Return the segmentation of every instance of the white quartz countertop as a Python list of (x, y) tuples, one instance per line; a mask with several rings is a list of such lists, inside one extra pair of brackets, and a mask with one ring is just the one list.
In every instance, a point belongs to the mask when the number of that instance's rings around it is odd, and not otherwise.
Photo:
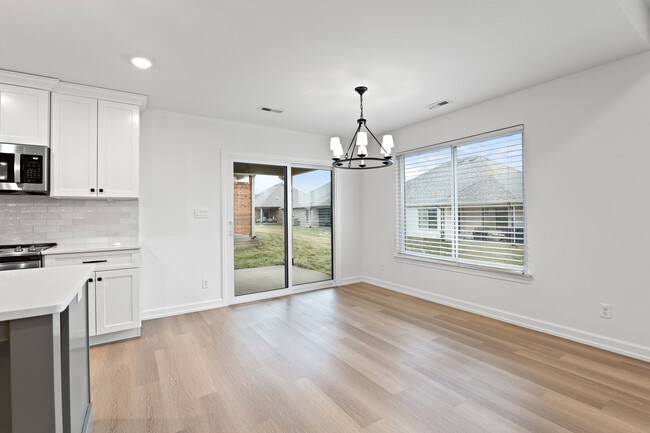
[(4, 271), (0, 272), (0, 321), (12, 320), (58, 313), (64, 311), (77, 295), (82, 292), (82, 288), (94, 270), (94, 265), (79, 265), (77, 266), (67, 266)]
[(105, 251), (115, 251), (124, 250), (139, 249), (143, 246), (138, 242), (117, 242), (115, 243), (97, 243), (62, 245), (55, 246), (42, 251), (42, 255), (68, 254), (71, 253), (98, 252)]

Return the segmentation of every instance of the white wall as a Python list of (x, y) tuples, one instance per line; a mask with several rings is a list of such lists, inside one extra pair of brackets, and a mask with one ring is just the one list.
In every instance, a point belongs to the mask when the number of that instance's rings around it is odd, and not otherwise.
[[(256, 152), (263, 161), (265, 154), (286, 155), (286, 162), (292, 162), (292, 156), (321, 158), (324, 165), (330, 164), (328, 137), (195, 116), (160, 110), (147, 110), (142, 117), (140, 224), (140, 238), (143, 244), (142, 281), (142, 309), (144, 318), (218, 306), (222, 304), (221, 233), (221, 215), (222, 197), (221, 150)], [(350, 240), (342, 250), (341, 278), (359, 277), (361, 268), (359, 246), (360, 230), (356, 218), (341, 221), (341, 233)], [(359, 185), (351, 174), (341, 173), (341, 208), (352, 214), (359, 215)], [(194, 219), (192, 210), (197, 207), (209, 209), (209, 219)], [(201, 289), (201, 279), (205, 277), (209, 278), (211, 287), (206, 290)]]
[[(362, 183), (362, 214), (365, 222), (363, 259), (364, 279), (380, 285), (617, 351), (650, 360), (650, 286), (648, 276), (650, 261), (650, 52), (563, 78), (393, 132), (397, 152), (518, 124), (525, 124), (525, 186), (527, 213), (528, 261), (532, 278), (528, 284), (395, 261), (395, 170), (374, 170), (365, 174)], [(599, 318), (600, 302), (612, 303), (612, 320)], [(386, 198), (377, 201), (378, 193)]]

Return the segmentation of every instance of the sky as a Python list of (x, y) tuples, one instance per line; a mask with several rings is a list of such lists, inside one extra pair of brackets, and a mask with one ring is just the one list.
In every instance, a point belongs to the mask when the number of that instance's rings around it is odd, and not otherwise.
[[(523, 167), (522, 154), (522, 132), (516, 133), (477, 142), (460, 145), (456, 147), (457, 151), (457, 158), (467, 157), (473, 155), (481, 155), (499, 162), (514, 169), (521, 171)], [(407, 181), (416, 177), (425, 172), (450, 161), (451, 155), (450, 147), (427, 150), (422, 153), (411, 155), (406, 155), (405, 160), (410, 167), (405, 174), (405, 180)]]
[[(315, 170), (310, 172), (301, 174), (293, 177), (294, 183), (294, 188), (304, 192), (309, 192), (331, 181), (331, 171), (327, 170)], [(264, 175), (257, 175), (255, 178), (255, 195), (279, 183), (283, 182), (278, 176)]]

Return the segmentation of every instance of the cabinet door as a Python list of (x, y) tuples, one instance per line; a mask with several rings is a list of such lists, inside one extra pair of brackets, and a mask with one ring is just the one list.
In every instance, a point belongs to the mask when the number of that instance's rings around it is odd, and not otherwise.
[(49, 91), (24, 87), (0, 84), (0, 142), (22, 144), (49, 145)]
[(88, 280), (88, 323), (89, 337), (96, 336), (96, 289), (95, 274)]
[(141, 327), (139, 304), (139, 269), (134, 269), (96, 272), (96, 296), (95, 300), (96, 310), (96, 335)]
[(99, 197), (132, 198), (138, 197), (139, 189), (139, 107), (134, 105), (100, 100), (98, 107), (98, 179)]
[(51, 155), (51, 196), (58, 197), (97, 197), (97, 99), (58, 94), (54, 93), (52, 97), (52, 132)]

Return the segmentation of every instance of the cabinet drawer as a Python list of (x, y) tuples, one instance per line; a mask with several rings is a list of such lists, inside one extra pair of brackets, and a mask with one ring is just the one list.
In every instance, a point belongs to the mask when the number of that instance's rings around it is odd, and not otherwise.
[(121, 250), (119, 251), (97, 252), (50, 255), (44, 256), (44, 264), (46, 267), (51, 266), (63, 266), (87, 264), (95, 264), (95, 271), (130, 268), (140, 266), (140, 255), (139, 250)]

